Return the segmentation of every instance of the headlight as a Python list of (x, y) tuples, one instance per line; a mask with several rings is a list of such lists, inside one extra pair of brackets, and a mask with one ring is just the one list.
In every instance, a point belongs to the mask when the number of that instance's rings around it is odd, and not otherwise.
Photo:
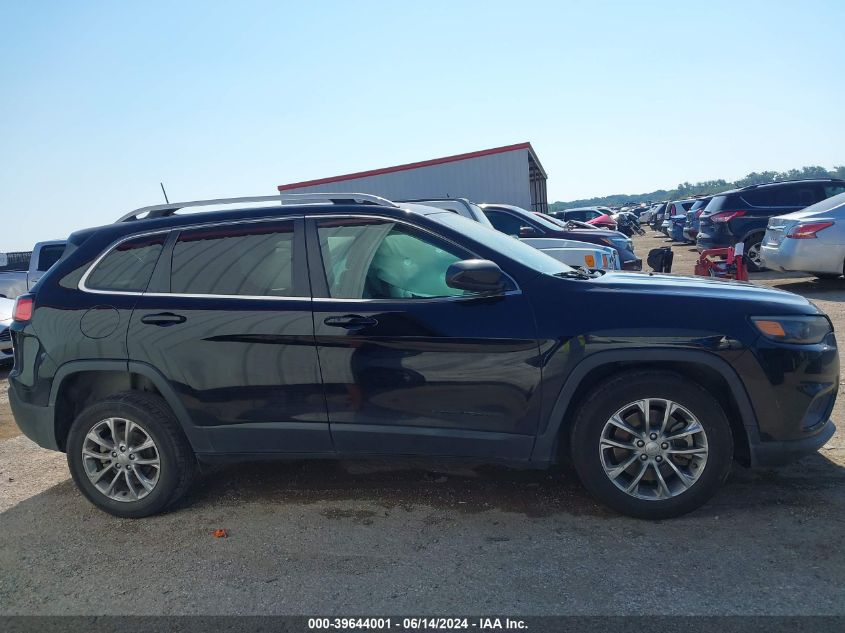
[(797, 344), (815, 344), (820, 342), (833, 330), (826, 316), (790, 316), (788, 317), (752, 317), (751, 321), (759, 332), (768, 339), (784, 343)]

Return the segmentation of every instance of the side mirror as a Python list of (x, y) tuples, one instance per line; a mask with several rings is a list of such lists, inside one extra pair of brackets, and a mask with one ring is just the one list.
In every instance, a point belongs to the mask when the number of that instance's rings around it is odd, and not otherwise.
[(475, 259), (457, 261), (448, 267), (446, 274), (446, 285), (452, 288), (477, 292), (502, 292), (505, 287), (502, 271), (497, 264), (489, 260)]
[(539, 234), (536, 229), (530, 226), (521, 226), (519, 230), (519, 238), (531, 238), (535, 237)]

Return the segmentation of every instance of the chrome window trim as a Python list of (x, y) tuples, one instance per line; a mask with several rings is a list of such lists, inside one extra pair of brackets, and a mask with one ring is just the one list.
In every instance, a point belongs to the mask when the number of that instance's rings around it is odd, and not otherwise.
[[(521, 295), (522, 291), (520, 287), (510, 274), (503, 270), (503, 274), (510, 280), (515, 289), (499, 294), (493, 295), (482, 293), (471, 295), (425, 298), (419, 299), (407, 298), (385, 299), (343, 298), (312, 296), (315, 301), (360, 302), (374, 303), (391, 302), (406, 303), (410, 301), (415, 302), (425, 302), (448, 301), (474, 299), (495, 296), (502, 296)], [(444, 242), (451, 244), (478, 259), (482, 259), (479, 255), (465, 246), (460, 244), (429, 229), (405, 220), (383, 215), (371, 213), (357, 213), (353, 214), (306, 214), (305, 219), (349, 218), (378, 219), (403, 224), (428, 234)]]
[(162, 234), (168, 234), (174, 231), (183, 231), (221, 226), (259, 223), (264, 222), (291, 221), (304, 218), (303, 214), (287, 215), (280, 217), (274, 217), (231, 220), (182, 225), (136, 233), (123, 237), (113, 242), (107, 247), (103, 251), (88, 268), (81, 278), (77, 286), (80, 291), (93, 294), (132, 296), (166, 296), (230, 298), (291, 299), (303, 300), (310, 299), (309, 297), (275, 297), (236, 295), (197, 295), (173, 293), (149, 293), (138, 291), (103, 290), (88, 288), (85, 283), (92, 272), (100, 262), (103, 259), (122, 243), (141, 237)]
[[(117, 247), (126, 242), (134, 239), (149, 236), (163, 234), (168, 234), (173, 229), (160, 229), (156, 230), (132, 234), (121, 238), (108, 245), (86, 270), (78, 283), (77, 287), (80, 291), (92, 294), (128, 296), (140, 296), (144, 293), (140, 291), (111, 290), (95, 289), (87, 287), (86, 282), (94, 270), (107, 255), (114, 251)], [(162, 244), (162, 251), (164, 247)]]
[[(178, 298), (259, 300), (278, 301), (318, 301), (373, 303), (398, 303), (412, 301), (416, 303), (453, 301), (483, 298), (493, 296), (482, 293), (472, 295), (410, 299), (406, 298), (386, 299), (340, 298), (312, 296), (308, 297), (299, 296), (227, 295), (180, 293), (161, 293), (134, 291), (105, 290), (88, 288), (85, 283), (92, 272), (105, 257), (121, 244), (133, 239), (154, 235), (212, 227), (305, 219), (357, 218), (366, 219), (377, 219), (404, 224), (463, 250), (476, 258), (481, 258), (478, 254), (466, 247), (429, 229), (405, 220), (375, 213), (358, 213), (354, 214), (299, 214), (250, 219), (243, 219), (182, 225), (127, 235), (111, 243), (91, 264), (81, 278), (77, 286), (79, 290), (90, 294), (128, 296), (146, 296), (162, 298), (174, 297)], [(503, 272), (516, 288), (494, 296), (516, 296), (522, 294), (522, 290), (510, 274), (503, 270)]]

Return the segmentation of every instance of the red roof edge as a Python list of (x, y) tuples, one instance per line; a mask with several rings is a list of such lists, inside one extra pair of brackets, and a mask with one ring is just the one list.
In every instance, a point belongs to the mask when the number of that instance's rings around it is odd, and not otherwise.
[(439, 158), (389, 167), (312, 180), (280, 185), (276, 188), (280, 191), (288, 190), (361, 178), (391, 173), (453, 162), (525, 149), (534, 155), (530, 142), (524, 142), (516, 144), (472, 152)]

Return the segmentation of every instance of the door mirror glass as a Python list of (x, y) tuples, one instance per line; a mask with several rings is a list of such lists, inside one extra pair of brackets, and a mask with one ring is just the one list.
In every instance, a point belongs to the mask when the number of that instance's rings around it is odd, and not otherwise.
[(449, 266), (446, 272), (446, 283), (449, 287), (473, 292), (492, 293), (504, 292), (505, 286), (503, 272), (496, 263), (488, 260), (476, 259), (469, 259), (455, 262)]
[(519, 234), (518, 234), (520, 238), (530, 238), (537, 237), (538, 231), (534, 227), (528, 226), (521, 226), (519, 230)]

